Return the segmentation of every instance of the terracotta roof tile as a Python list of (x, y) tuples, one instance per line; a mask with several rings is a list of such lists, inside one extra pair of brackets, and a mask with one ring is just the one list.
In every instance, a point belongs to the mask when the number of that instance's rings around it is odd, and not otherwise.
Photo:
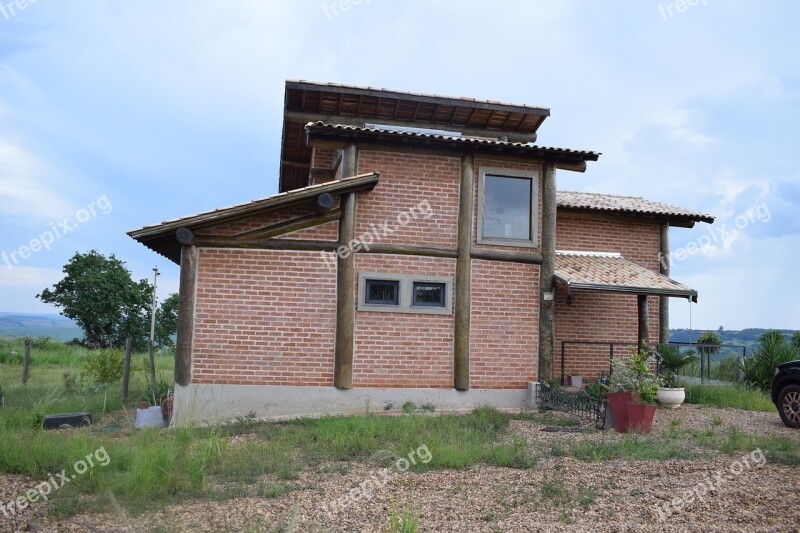
[(557, 204), (559, 208), (596, 210), (612, 213), (626, 213), (680, 218), (686, 220), (713, 223), (714, 217), (710, 215), (696, 212), (639, 197), (568, 191), (557, 191)]
[(555, 278), (571, 290), (587, 290), (670, 296), (689, 297), (696, 301), (698, 292), (666, 276), (625, 259), (619, 254), (588, 252), (567, 252), (561, 251), (556, 254), (555, 267)]

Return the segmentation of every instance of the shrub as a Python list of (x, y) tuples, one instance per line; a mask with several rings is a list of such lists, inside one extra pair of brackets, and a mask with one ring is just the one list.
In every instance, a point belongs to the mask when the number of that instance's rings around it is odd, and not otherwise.
[(785, 362), (797, 359), (797, 353), (787, 341), (783, 333), (777, 330), (772, 330), (763, 334), (751, 357), (745, 359), (738, 365), (743, 375), (743, 381), (748, 386), (765, 392), (769, 391), (777, 366)]
[(103, 349), (89, 352), (86, 364), (86, 372), (91, 382), (100, 385), (110, 385), (121, 379), (123, 370), (123, 354), (121, 350), (115, 349)]
[(165, 381), (161, 380), (153, 384), (148, 383), (146, 387), (144, 388), (140, 397), (140, 400), (151, 402), (151, 405), (160, 406), (163, 400), (167, 398), (171, 384)]
[(692, 350), (682, 354), (677, 346), (663, 345), (658, 346), (658, 357), (660, 361), (660, 367), (664, 381), (666, 387), (674, 388), (678, 386), (677, 379), (680, 370), (696, 361), (698, 359)]
[(728, 356), (720, 361), (717, 374), (717, 378), (722, 381), (735, 382), (739, 381), (739, 365), (736, 356)]

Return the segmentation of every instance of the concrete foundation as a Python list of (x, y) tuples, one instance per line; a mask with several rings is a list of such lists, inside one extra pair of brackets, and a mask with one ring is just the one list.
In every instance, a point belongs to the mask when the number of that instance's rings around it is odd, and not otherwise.
[(343, 390), (332, 387), (296, 386), (190, 384), (184, 387), (176, 385), (175, 390), (172, 425), (198, 424), (230, 421), (238, 417), (253, 415), (258, 418), (313, 416), (344, 414), (360, 414), (402, 409), (403, 404), (409, 401), (417, 405), (432, 404), (439, 411), (471, 409), (482, 405), (503, 409), (532, 408), (536, 403), (536, 391), (538, 383), (531, 382), (526, 389), (472, 389), (465, 391), (446, 389), (400, 388), (396, 389), (374, 388), (358, 388)]

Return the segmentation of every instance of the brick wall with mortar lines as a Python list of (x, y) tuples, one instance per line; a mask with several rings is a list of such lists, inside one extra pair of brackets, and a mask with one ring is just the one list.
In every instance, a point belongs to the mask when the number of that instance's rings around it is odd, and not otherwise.
[[(472, 239), (474, 248), (483, 249), (509, 250), (522, 251), (539, 251), (541, 239), (542, 207), (542, 184), (541, 177), (542, 167), (541, 163), (531, 163), (488, 158), (475, 158), (474, 168), (475, 178), (474, 207), (473, 228)], [(481, 168), (487, 168), (513, 170), (533, 171), (537, 173), (538, 194), (537, 195), (538, 201), (536, 221), (538, 238), (535, 247), (504, 246), (500, 245), (478, 244), (477, 240), (478, 234), (478, 221), (480, 214), (479, 204), (480, 200), (480, 174)]]
[[(562, 340), (629, 342), (635, 346), (638, 331), (638, 311), (636, 295), (579, 291), (574, 291), (572, 305), (568, 304), (566, 288), (556, 283), (555, 305), (556, 352), (554, 367), (555, 374), (560, 377)], [(629, 219), (614, 220), (606, 217), (575, 216), (558, 212), (556, 248), (561, 251), (588, 251), (621, 253), (626, 259), (658, 272), (658, 255), (660, 248), (660, 224), (651, 222), (641, 222)], [(573, 374), (581, 375), (586, 380), (594, 380), (600, 373), (609, 371), (609, 348), (605, 346), (566, 345), (566, 376)], [(657, 343), (659, 331), (658, 297), (648, 297), (649, 310), (650, 344)], [(615, 355), (629, 355), (627, 347), (615, 347)]]
[[(375, 242), (454, 248), (457, 244), (457, 229), (460, 171), (460, 158), (374, 151), (360, 151), (358, 158), (358, 172), (362, 174), (376, 170), (381, 172), (380, 181), (372, 192), (360, 195), (357, 200), (356, 238), (372, 229), (371, 223), (380, 228), (385, 223), (395, 231), (385, 237), (381, 231)], [(397, 216), (409, 212), (426, 199), (433, 214), (427, 219), (417, 213), (416, 218), (402, 226)]]
[[(256, 229), (273, 224), (290, 220), (298, 217), (316, 213), (311, 207), (294, 206), (274, 212), (257, 215), (231, 222), (197, 230), (196, 235), (215, 236), (231, 236), (239, 233)], [(334, 222), (279, 236), (279, 238), (338, 240), (338, 222)], [(334, 209), (339, 209), (339, 197), (334, 197)]]
[(316, 253), (283, 251), (200, 249), (198, 260), (196, 307), (193, 358), (193, 383), (332, 386), (335, 331), (335, 272), (327, 269)]
[(536, 381), (538, 364), (538, 336), (539, 266), (513, 263), (472, 260), (470, 348), (471, 387), (478, 388), (521, 389), (527, 387), (527, 381)]
[[(355, 312), (355, 343), (354, 347), (353, 380), (356, 387), (414, 387), (453, 388), (453, 315), (443, 315), (365, 311)], [(430, 276), (455, 276), (455, 259), (379, 254), (356, 254), (356, 281), (354, 289), (358, 303), (358, 272)]]

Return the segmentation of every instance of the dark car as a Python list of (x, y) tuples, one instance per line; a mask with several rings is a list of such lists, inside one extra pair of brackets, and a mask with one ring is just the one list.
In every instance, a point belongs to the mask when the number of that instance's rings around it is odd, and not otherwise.
[(771, 394), (773, 403), (777, 406), (780, 416), (785, 425), (792, 428), (796, 428), (800, 427), (800, 360), (797, 360), (784, 363), (778, 366), (771, 385)]

